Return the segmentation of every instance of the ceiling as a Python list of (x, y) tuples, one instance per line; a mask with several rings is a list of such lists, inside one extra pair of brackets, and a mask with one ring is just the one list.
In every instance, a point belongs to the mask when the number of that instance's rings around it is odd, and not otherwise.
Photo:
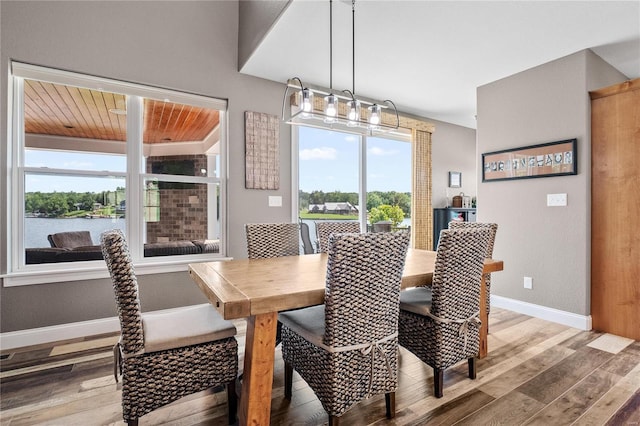
[[(355, 90), (357, 94), (379, 100), (390, 99), (404, 112), (472, 128), (476, 127), (476, 88), (483, 85), (585, 49), (590, 49), (631, 79), (640, 77), (640, 1), (393, 1), (357, 0), (355, 8)], [(241, 70), (242, 73), (284, 83), (291, 77), (298, 77), (307, 84), (329, 87), (329, 1), (296, 0), (291, 3)], [(352, 89), (352, 55), (351, 0), (335, 0), (333, 4), (333, 89)]]
[[(24, 125), (27, 134), (60, 136), (70, 138), (83, 138), (99, 140), (126, 141), (126, 103), (124, 95), (108, 92), (31, 80), (25, 80), (24, 89), (25, 114)], [(145, 98), (143, 103), (144, 117), (143, 140), (145, 144), (165, 144), (170, 143), (204, 141), (219, 124), (219, 110), (154, 100)]]

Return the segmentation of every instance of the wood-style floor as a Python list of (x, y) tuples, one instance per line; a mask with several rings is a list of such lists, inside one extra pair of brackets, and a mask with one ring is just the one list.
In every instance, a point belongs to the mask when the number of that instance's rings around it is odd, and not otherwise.
[[(467, 362), (445, 371), (444, 397), (438, 400), (432, 396), (433, 377), (431, 369), (405, 350), (401, 350), (399, 388), (396, 394), (397, 413), (394, 420), (386, 420), (384, 397), (379, 395), (359, 403), (343, 416), (341, 425), (519, 425), (523, 424), (560, 425), (640, 425), (640, 342), (595, 332), (586, 332), (493, 307), (490, 319), (489, 355), (477, 363), (478, 375), (476, 380), (467, 379)], [(111, 349), (118, 336), (105, 335), (3, 352), (1, 362), (1, 402), (0, 419), (2, 425), (122, 425), (120, 391), (114, 381)], [(226, 425), (226, 392), (205, 391), (185, 398), (142, 417), (140, 425)], [(312, 391), (296, 374), (292, 401), (283, 399), (283, 367), (279, 349), (276, 356), (271, 425), (321, 425), (327, 423), (327, 416)], [(245, 328), (244, 321), (237, 321), (239, 344), (243, 353)]]

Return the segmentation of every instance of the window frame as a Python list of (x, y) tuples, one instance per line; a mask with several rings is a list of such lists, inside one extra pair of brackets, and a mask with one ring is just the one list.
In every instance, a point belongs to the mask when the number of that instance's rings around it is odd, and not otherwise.
[[(83, 176), (124, 178), (127, 204), (126, 227), (131, 256), (138, 275), (183, 271), (188, 271), (188, 263), (226, 259), (227, 241), (227, 153), (228, 133), (227, 100), (155, 87), (137, 84), (12, 61), (10, 73), (8, 120), (10, 139), (8, 145), (6, 190), (9, 203), (7, 207), (7, 238), (3, 248), (7, 254), (7, 273), (1, 277), (5, 287), (45, 283), (105, 278), (109, 276), (105, 262), (99, 260), (35, 264), (26, 264), (24, 243), (25, 175), (30, 173), (51, 174), (58, 176)], [(125, 94), (127, 104), (127, 135), (125, 153), (127, 160), (127, 171), (96, 171), (31, 167), (24, 166), (25, 139), (24, 126), (24, 79), (30, 79)], [(143, 168), (143, 102), (144, 98), (159, 99), (168, 99), (172, 102), (219, 110), (219, 170), (213, 176), (188, 176), (162, 175), (147, 173)], [(210, 214), (219, 207), (220, 253), (144, 257), (143, 241), (144, 223), (144, 208), (142, 204), (142, 193), (144, 182), (149, 179), (163, 181), (208, 184), (210, 194), (219, 186), (219, 205), (209, 199), (207, 210)]]
[(325, 126), (318, 124), (307, 126), (299, 124), (291, 126), (292, 156), (292, 193), (292, 206), (291, 217), (295, 220), (300, 220), (299, 213), (299, 170), (300, 128), (304, 127), (321, 129), (327, 131), (334, 131), (346, 134), (352, 134), (359, 138), (359, 153), (358, 157), (359, 161), (359, 183), (358, 187), (359, 191), (359, 205), (365, 208), (360, 208), (358, 220), (362, 229), (367, 229), (367, 212), (366, 208), (367, 196), (367, 158), (368, 136), (373, 137), (395, 140), (412, 144), (411, 133), (400, 130), (396, 132), (382, 133), (378, 133), (371, 135), (357, 131), (350, 131), (347, 127), (333, 128), (329, 125)]

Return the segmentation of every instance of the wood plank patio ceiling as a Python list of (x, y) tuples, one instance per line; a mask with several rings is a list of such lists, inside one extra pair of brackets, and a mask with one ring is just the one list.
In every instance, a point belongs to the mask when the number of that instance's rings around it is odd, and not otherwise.
[[(126, 101), (124, 95), (33, 80), (25, 80), (24, 86), (25, 118), (25, 132), (43, 135), (51, 135), (74, 138), (85, 138), (101, 140), (126, 141), (126, 118), (125, 111)], [(219, 125), (219, 111), (217, 110), (149, 99), (144, 99), (144, 123), (143, 140), (145, 144), (194, 141), (202, 141)]]

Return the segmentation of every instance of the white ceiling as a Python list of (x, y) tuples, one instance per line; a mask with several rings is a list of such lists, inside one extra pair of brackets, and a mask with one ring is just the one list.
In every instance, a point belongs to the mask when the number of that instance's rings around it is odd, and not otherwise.
[[(640, 77), (640, 1), (391, 1), (357, 0), (355, 17), (355, 88), (357, 94), (379, 100), (392, 99), (401, 111), (472, 128), (476, 127), (476, 88), (483, 85), (584, 49), (589, 48), (631, 79)], [(291, 3), (242, 69), (243, 73), (283, 83), (295, 75), (307, 84), (329, 87), (329, 1), (296, 0)], [(333, 4), (333, 89), (352, 89), (352, 61), (351, 0), (335, 0)]]

